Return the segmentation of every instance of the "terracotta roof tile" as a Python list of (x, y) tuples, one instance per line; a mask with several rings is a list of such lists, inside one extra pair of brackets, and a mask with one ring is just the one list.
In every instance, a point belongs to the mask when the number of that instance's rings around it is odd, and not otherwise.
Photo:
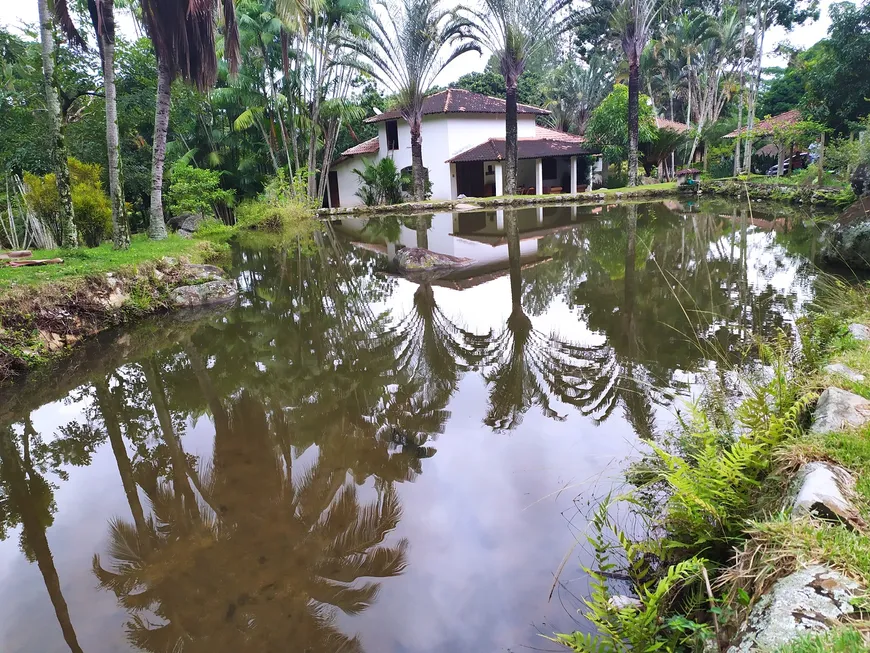
[[(801, 119), (801, 113), (799, 109), (794, 109), (758, 122), (753, 127), (753, 136), (763, 136), (771, 134), (774, 128), (779, 125), (788, 125), (798, 123)], [(744, 127), (739, 130), (735, 130), (725, 135), (724, 138), (734, 138), (745, 133), (747, 129)]]
[[(599, 150), (587, 145), (575, 137), (575, 140), (571, 140), (548, 138), (518, 138), (518, 159), (531, 159), (561, 156), (573, 156), (585, 154), (597, 154)], [(451, 163), (486, 161), (497, 161), (505, 159), (505, 139), (490, 139), (460, 153), (447, 161)]]
[(657, 129), (667, 129), (679, 133), (683, 133), (689, 129), (685, 124), (664, 118), (656, 117)]
[[(504, 99), (496, 98), (461, 89), (452, 88), (429, 96), (424, 99), (423, 110), (423, 115), (429, 115), (449, 113), (488, 114), (504, 114), (506, 110), (506, 104)], [(371, 123), (400, 119), (402, 114), (397, 110), (391, 110), (366, 119), (364, 122)], [(528, 105), (518, 104), (518, 114), (547, 115), (551, 112), (544, 109)]]
[(344, 151), (332, 164), (333, 165), (340, 163), (354, 156), (365, 154), (373, 154), (379, 152), (379, 139), (377, 136), (360, 143)]

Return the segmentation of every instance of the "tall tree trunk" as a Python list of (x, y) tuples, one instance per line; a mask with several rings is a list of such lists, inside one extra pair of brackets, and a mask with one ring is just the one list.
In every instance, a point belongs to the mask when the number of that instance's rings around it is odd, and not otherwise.
[(741, 172), (740, 157), (740, 143), (741, 145), (740, 131), (743, 119), (743, 109), (745, 89), (745, 67), (746, 45), (746, 0), (741, 0), (739, 6), (739, 11), (740, 21), (742, 25), (740, 63), (738, 97), (738, 120), (737, 120), (734, 157), (733, 166), (733, 174), (736, 178)]
[(114, 0), (101, 0), (101, 23), (97, 27), (102, 51), (106, 122), (106, 135), (108, 155), (108, 167), (109, 187), (112, 205), (113, 245), (115, 249), (128, 249), (130, 245), (130, 236), (121, 176), (121, 163), (120, 141), (118, 124), (114, 62), (114, 42), (115, 38), (114, 19)]
[(47, 0), (38, 0), (38, 4), (45, 99), (52, 144), (51, 158), (56, 177), (59, 200), (60, 243), (63, 248), (76, 248), (78, 244), (71, 194), (71, 184), (57, 88), (54, 57), (55, 47), (53, 26)]
[(751, 164), (753, 144), (752, 131), (754, 127), (755, 115), (755, 105), (760, 86), (762, 67), (762, 57), (765, 29), (766, 18), (759, 9), (756, 29), (758, 30), (758, 35), (756, 39), (755, 70), (755, 77), (750, 90), (747, 106), (747, 125), (746, 140), (744, 146), (744, 162), (743, 166), (745, 174), (751, 174)]
[(105, 378), (101, 378), (94, 382), (97, 406), (102, 416), (116, 461), (124, 490), (137, 532), (141, 538), (148, 538), (148, 529), (134, 476), (133, 468), (124, 443), (115, 402)]
[(31, 494), (31, 481), (27, 475), (35, 475), (32, 469), (26, 470), (17, 448), (13, 440), (14, 435), (10, 427), (0, 434), (0, 465), (8, 487), (10, 502), (19, 515), (24, 538), (37, 563), (66, 644), (72, 653), (82, 653), (62, 590), (59, 578), (46, 534), (46, 516), (42, 497), (35, 498)]
[(421, 120), (420, 115), (412, 115), (409, 126), (410, 130), (411, 151), (412, 161), (413, 191), (414, 201), (421, 201), (425, 199), (425, 183), (423, 159), (422, 155)]
[(161, 240), (167, 237), (163, 208), (163, 186), (165, 157), (170, 113), (171, 93), (171, 85), (172, 81), (169, 63), (159, 57), (158, 67), (155, 120), (152, 154), (151, 192), (148, 235), (152, 240)]
[(518, 136), (517, 115), (517, 79), (506, 75), (506, 122), (505, 157), (504, 180), (504, 194), (509, 196), (517, 194), (518, 157), (517, 140)]
[(634, 55), (629, 55), (629, 82), (628, 115), (629, 142), (628, 155), (628, 187), (635, 187), (638, 182), (638, 167), (639, 113), (639, 64), (638, 57)]

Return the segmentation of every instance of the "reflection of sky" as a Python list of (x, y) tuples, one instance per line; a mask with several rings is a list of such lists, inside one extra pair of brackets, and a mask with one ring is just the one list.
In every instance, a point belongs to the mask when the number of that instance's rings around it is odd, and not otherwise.
[[(403, 516), (391, 539), (408, 538), (410, 545), (407, 569), (401, 577), (383, 580), (379, 598), (360, 616), (339, 615), (339, 625), (348, 634), (358, 633), (368, 653), (398, 652), (518, 651), (524, 646), (559, 651), (537, 635), (576, 628), (578, 603), (571, 594), (582, 596), (587, 588), (579, 568), (585, 560), (582, 545), (571, 554), (560, 578), (565, 584), (547, 602), (555, 571), (578, 538), (584, 545), (584, 516), (621, 476), (622, 462), (637, 451), (638, 440), (620, 407), (602, 425), (554, 399), (552, 406), (565, 421), (547, 419), (536, 405), (528, 409), (520, 426), (510, 433), (495, 434), (484, 423), (490, 391), (480, 373), (470, 372), (461, 379), (446, 408), (450, 416), (433, 445), (438, 453), (423, 461), (423, 473), (413, 482), (398, 486)], [(110, 593), (97, 590), (90, 562), (94, 553), (106, 554), (109, 518), (130, 516), (109, 444), (98, 450), (90, 467), (71, 469), (69, 481), (58, 481), (56, 518), (47, 533), (73, 623), (84, 651), (128, 651), (123, 625), (128, 617)], [(4, 653), (59, 652), (66, 650), (37, 565), (25, 561), (18, 548), (18, 532), (0, 544), (0, 648)], [(502, 332), (511, 310), (510, 281), (507, 275), (462, 291), (435, 286), (436, 305), (453, 323), (475, 333)], [(751, 227), (748, 240), (749, 282), (757, 291), (769, 284), (782, 294), (794, 293), (798, 309), (810, 298), (809, 282), (797, 272), (799, 263), (774, 242), (774, 235)], [(605, 335), (591, 332), (561, 296), (556, 296), (542, 315), (531, 318), (536, 329), (544, 334), (557, 333), (562, 340), (581, 345), (604, 345)], [(71, 419), (80, 418), (85, 405), (55, 401), (32, 414), (36, 428), (46, 436)], [(213, 425), (206, 417), (188, 425), (183, 441), (186, 451), (207, 463), (212, 455)], [(373, 313), (389, 310), (395, 323), (412, 310), (417, 284), (400, 279), (389, 297)], [(311, 447), (294, 463), (294, 476), (316, 460), (318, 447)], [(672, 418), (667, 407), (653, 406), (659, 427)], [(490, 255), (506, 255), (506, 248), (472, 243)], [(728, 236), (711, 246), (710, 257), (729, 248)], [(691, 380), (686, 372), (676, 371), (673, 378)]]

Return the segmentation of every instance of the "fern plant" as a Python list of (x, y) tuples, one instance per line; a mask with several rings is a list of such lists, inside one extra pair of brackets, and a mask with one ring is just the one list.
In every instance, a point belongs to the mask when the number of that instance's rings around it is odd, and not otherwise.
[(785, 441), (799, 435), (803, 418), (816, 395), (812, 393), (797, 397), (797, 385), (792, 381), (786, 344), (779, 342), (773, 347), (762, 346), (765, 380), (748, 383), (747, 395), (736, 411), (738, 433), (724, 433), (715, 427), (708, 415), (696, 404), (690, 408), (690, 418), (684, 422), (684, 433), (676, 453), (656, 444), (650, 445), (654, 453), (654, 478), (667, 488), (664, 522), (672, 547), (687, 555), (702, 554), (715, 559), (726, 556), (735, 539), (739, 538), (746, 519), (751, 511), (754, 493), (768, 468), (773, 449)]
[[(591, 593), (585, 604), (587, 608), (585, 616), (597, 630), (593, 633), (576, 632), (569, 634), (558, 634), (550, 639), (580, 653), (608, 653), (692, 650), (700, 649), (704, 641), (712, 636), (709, 627), (679, 615), (666, 617), (671, 613), (674, 601), (692, 581), (697, 580), (706, 561), (695, 556), (669, 567), (660, 575), (655, 574), (648, 561), (651, 542), (635, 543), (613, 524), (608, 515), (610, 500), (609, 496), (598, 508), (590, 525), (591, 531), (587, 539), (595, 552), (596, 569), (585, 568), (591, 579)], [(637, 601), (614, 602), (606, 577), (621, 566), (628, 572)], [(689, 605), (684, 605), (681, 611), (688, 613), (698, 605), (698, 594), (689, 593)], [(615, 536), (622, 564), (614, 562), (614, 547), (609, 540)]]

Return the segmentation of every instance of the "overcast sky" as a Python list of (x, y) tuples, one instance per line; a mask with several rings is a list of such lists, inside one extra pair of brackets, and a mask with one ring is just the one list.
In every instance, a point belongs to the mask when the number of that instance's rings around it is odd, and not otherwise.
[[(830, 21), (827, 10), (832, 0), (820, 0), (821, 16), (819, 21), (799, 27), (788, 34), (781, 28), (776, 28), (770, 31), (766, 37), (765, 50), (770, 54), (778, 43), (785, 40), (796, 46), (804, 48), (808, 47), (826, 36)], [(0, 0), (0, 24), (18, 26), (24, 23), (38, 23), (37, 0)], [(475, 53), (468, 53), (455, 61), (444, 71), (438, 80), (438, 84), (443, 85), (455, 80), (465, 73), (483, 70), (488, 56), (479, 56)], [(133, 37), (133, 21), (127, 16), (120, 17), (119, 22), (123, 32)], [(784, 61), (769, 54), (765, 57), (765, 65), (784, 65)]]

